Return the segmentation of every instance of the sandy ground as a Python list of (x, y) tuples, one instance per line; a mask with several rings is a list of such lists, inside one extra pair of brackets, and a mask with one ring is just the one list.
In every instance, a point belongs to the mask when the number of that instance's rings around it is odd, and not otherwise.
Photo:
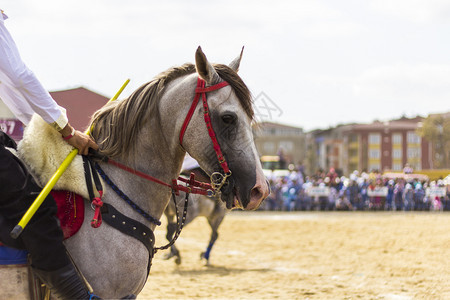
[[(178, 267), (173, 260), (162, 260), (167, 251), (156, 253), (149, 279), (138, 299), (392, 299), (396, 300), (417, 299), (450, 299), (450, 213), (355, 213), (351, 212), (321, 213), (302, 213), (232, 212), (225, 219), (219, 231), (220, 236), (212, 252), (209, 267), (199, 260), (199, 256), (209, 241), (210, 229), (205, 218), (199, 218), (185, 228), (177, 243), (182, 255), (182, 264)], [(165, 242), (165, 225), (156, 231), (158, 246)]]

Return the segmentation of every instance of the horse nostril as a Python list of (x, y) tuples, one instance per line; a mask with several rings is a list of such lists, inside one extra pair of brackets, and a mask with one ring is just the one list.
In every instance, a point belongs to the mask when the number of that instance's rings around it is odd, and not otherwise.
[(258, 200), (262, 198), (263, 196), (263, 194), (260, 187), (256, 187), (251, 190), (251, 199), (258, 199)]

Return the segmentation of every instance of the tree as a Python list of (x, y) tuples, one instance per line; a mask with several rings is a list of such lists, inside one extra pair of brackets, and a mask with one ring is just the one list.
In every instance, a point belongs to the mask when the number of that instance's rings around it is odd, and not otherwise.
[(441, 114), (437, 115), (430, 115), (422, 122), (422, 126), (417, 130), (419, 135), (432, 143), (434, 150), (434, 168), (450, 168), (450, 114)]

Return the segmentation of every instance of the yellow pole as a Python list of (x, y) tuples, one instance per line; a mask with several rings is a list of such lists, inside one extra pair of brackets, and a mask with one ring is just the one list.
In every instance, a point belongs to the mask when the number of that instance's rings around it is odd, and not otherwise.
[[(19, 236), (28, 223), (50, 192), (56, 183), (67, 169), (71, 163), (78, 153), (78, 149), (73, 149), (65, 159), (57, 170), (53, 175), (37, 197), (22, 218), (19, 222), (10, 233), (11, 237), (15, 239)], [(130, 80), (128, 78), (119, 90), (108, 102), (108, 103), (117, 99)], [(91, 128), (88, 128), (85, 133), (88, 135), (90, 134)]]

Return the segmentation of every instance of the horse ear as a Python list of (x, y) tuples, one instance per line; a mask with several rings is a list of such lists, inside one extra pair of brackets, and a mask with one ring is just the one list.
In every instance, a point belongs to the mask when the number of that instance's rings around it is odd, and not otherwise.
[(239, 70), (240, 62), (242, 58), (244, 47), (243, 45), (240, 55), (233, 60), (229, 65), (229, 67), (235, 71), (236, 72), (240, 71)]
[(197, 72), (202, 79), (205, 80), (208, 85), (212, 85), (216, 84), (219, 80), (220, 78), (214, 68), (208, 61), (200, 46), (199, 46), (197, 50), (195, 55), (196, 67)]

